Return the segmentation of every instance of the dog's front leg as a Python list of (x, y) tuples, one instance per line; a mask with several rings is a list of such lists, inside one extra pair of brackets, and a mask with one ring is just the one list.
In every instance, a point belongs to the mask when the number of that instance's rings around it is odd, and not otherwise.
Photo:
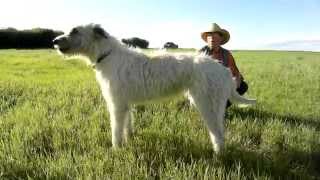
[(112, 131), (112, 143), (113, 147), (119, 147), (122, 145), (123, 141), (123, 137), (125, 122), (127, 112), (128, 114), (128, 109), (127, 107), (119, 106), (120, 107), (115, 107), (110, 110), (111, 129)]
[(134, 118), (132, 112), (129, 110), (126, 114), (125, 120), (124, 133), (125, 137), (125, 141), (128, 142), (129, 140), (133, 135), (134, 131), (133, 126), (134, 122)]

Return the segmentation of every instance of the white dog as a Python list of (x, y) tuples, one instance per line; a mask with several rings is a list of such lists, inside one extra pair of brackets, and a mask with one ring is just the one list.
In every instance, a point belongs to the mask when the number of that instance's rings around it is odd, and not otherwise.
[(236, 91), (236, 85), (229, 70), (207, 56), (191, 56), (163, 55), (151, 58), (141, 53), (128, 49), (115, 38), (109, 34), (98, 25), (90, 24), (89, 25), (76, 27), (68, 34), (57, 37), (54, 41), (55, 47), (62, 53), (66, 55), (81, 55), (87, 57), (90, 63), (95, 66), (96, 77), (101, 87), (102, 93), (107, 103), (110, 115), (112, 132), (112, 143), (114, 147), (122, 145), (124, 138), (129, 138), (133, 131), (133, 119), (130, 113), (130, 108), (132, 104), (141, 103), (152, 100), (159, 100), (167, 97), (174, 96), (178, 93), (185, 92), (199, 110), (207, 126), (213, 145), (215, 151), (218, 152), (223, 148), (224, 138), (224, 127), (223, 122), (227, 99), (247, 104), (254, 104), (255, 100), (246, 99), (240, 96)]

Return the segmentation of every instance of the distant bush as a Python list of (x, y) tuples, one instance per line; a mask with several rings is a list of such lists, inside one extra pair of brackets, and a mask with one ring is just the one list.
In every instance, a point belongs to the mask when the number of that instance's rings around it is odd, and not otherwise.
[(8, 28), (6, 29), (1, 29), (0, 32), (0, 49), (7, 49), (11, 48), (20, 49), (29, 49), (48, 48), (52, 48), (52, 40), (56, 37), (64, 33), (60, 31), (53, 31), (55, 30), (36, 28), (37, 29), (25, 30), (19, 31), (13, 28)]
[(172, 42), (169, 42), (165, 43), (163, 48), (168, 49), (177, 49), (178, 47), (178, 45)]
[(122, 40), (123, 43), (129, 46), (134, 47), (144, 48), (144, 49), (148, 48), (149, 44), (150, 43), (146, 40), (140, 38), (134, 37), (133, 38), (123, 39)]

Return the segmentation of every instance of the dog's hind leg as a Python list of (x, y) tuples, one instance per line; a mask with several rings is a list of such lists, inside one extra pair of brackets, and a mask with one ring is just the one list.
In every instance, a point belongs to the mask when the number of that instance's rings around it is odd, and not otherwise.
[(225, 112), (226, 102), (217, 103), (217, 106), (215, 106), (215, 110), (213, 110), (213, 111), (215, 115), (215, 120), (210, 120), (214, 123), (210, 124), (207, 121), (208, 126), (215, 126), (210, 128), (209, 129), (210, 132), (210, 129), (214, 129), (209, 134), (214, 147), (214, 150), (218, 153), (222, 151), (224, 147), (224, 124)]
[(208, 94), (208, 92), (199, 92), (195, 91), (195, 92), (190, 91), (190, 94), (193, 100), (194, 105), (197, 107), (209, 131), (210, 138), (212, 142), (215, 152), (218, 153), (223, 149), (224, 143), (224, 123), (223, 125), (225, 103), (221, 100), (219, 98), (215, 99)]

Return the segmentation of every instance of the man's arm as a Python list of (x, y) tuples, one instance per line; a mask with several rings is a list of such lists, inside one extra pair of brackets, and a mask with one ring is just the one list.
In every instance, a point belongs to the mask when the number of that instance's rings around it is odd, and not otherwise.
[(231, 53), (229, 53), (228, 60), (229, 67), (232, 73), (233, 77), (235, 77), (237, 84), (238, 88), (240, 86), (241, 80), (241, 75), (237, 67), (234, 59)]

